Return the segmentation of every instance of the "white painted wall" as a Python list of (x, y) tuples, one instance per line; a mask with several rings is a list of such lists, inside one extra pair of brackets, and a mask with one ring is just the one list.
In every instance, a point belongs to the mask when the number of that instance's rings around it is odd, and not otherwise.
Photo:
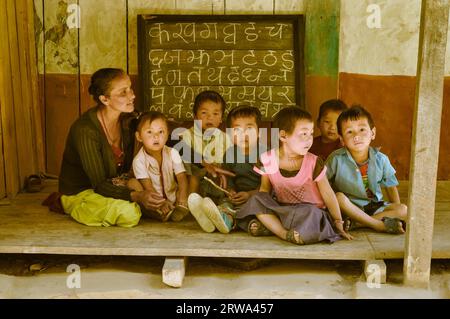
[[(340, 43), (339, 71), (351, 73), (374, 75), (395, 75), (416, 76), (421, 4), (421, 0), (341, 0)], [(369, 5), (377, 5), (380, 10), (381, 28), (370, 28), (367, 22), (374, 11), (367, 12)], [(447, 45), (446, 76), (450, 76), (450, 32)]]
[[(415, 75), (417, 66), (417, 56), (419, 33), (420, 11), (420, 0), (341, 0), (340, 53), (339, 66), (340, 72), (376, 75)], [(367, 20), (371, 14), (366, 11), (370, 4), (376, 4), (380, 7), (381, 28), (368, 28)]]

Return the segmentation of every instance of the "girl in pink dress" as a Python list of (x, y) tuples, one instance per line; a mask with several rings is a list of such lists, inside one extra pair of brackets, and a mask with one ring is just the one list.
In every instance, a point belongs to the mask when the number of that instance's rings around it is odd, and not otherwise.
[(266, 228), (281, 239), (297, 244), (310, 244), (326, 240), (330, 242), (338, 241), (342, 237), (351, 240), (352, 236), (344, 231), (342, 217), (336, 197), (326, 177), (326, 168), (320, 158), (308, 152), (313, 140), (313, 121), (311, 115), (297, 107), (288, 107), (278, 113), (273, 123), (273, 128), (279, 128), (280, 147), (261, 155), (261, 167), (254, 170), (262, 175), (260, 190), (238, 211), (236, 218), (240, 220), (256, 214), (256, 219), (251, 221), (250, 234), (254, 235), (267, 233)]

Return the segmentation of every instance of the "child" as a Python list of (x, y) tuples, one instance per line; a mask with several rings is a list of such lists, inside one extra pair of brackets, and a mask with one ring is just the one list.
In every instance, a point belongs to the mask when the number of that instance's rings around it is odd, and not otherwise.
[(214, 91), (204, 91), (196, 96), (193, 107), (194, 119), (194, 126), (190, 129), (184, 131), (181, 135), (182, 141), (181, 146), (183, 159), (189, 179), (189, 193), (199, 193), (204, 196), (210, 195), (214, 197), (222, 197), (223, 193), (218, 191), (202, 178), (208, 174), (211, 177), (219, 177), (221, 185), (225, 184), (226, 176), (227, 172), (220, 168), (226, 148), (231, 144), (224, 132), (219, 129), (226, 106), (225, 102), (221, 95)]
[[(269, 151), (261, 155), (262, 171), (257, 169), (262, 176), (260, 189), (258, 193), (250, 198), (248, 202), (238, 211), (237, 218), (241, 219), (247, 216), (256, 214), (257, 219), (267, 228), (278, 237), (289, 242), (297, 244), (309, 244), (327, 240), (331, 242), (339, 240), (342, 236), (350, 240), (352, 236), (345, 232), (337, 200), (325, 176), (326, 170), (321, 160), (316, 156), (308, 152), (313, 140), (313, 122), (310, 114), (297, 107), (288, 107), (278, 113), (273, 123), (273, 127), (279, 129), (280, 148)], [(326, 207), (330, 210), (330, 215), (325, 211)], [(271, 196), (272, 191), (276, 199)]]
[(137, 191), (144, 190), (150, 190), (157, 193), (167, 200), (157, 212), (152, 211), (147, 211), (151, 216), (166, 222), (169, 217), (174, 221), (181, 221), (189, 212), (187, 208), (188, 186), (188, 182), (183, 163), (179, 154), (176, 150), (165, 145), (168, 139), (168, 125), (166, 117), (160, 112), (151, 111), (141, 114), (135, 135), (138, 142), (143, 144), (133, 161), (133, 169), (135, 176), (139, 181), (133, 180), (129, 180), (128, 187)]
[[(207, 220), (199, 223), (201, 225), (208, 224), (205, 230), (217, 228), (221, 233), (228, 233), (234, 228), (235, 210), (245, 204), (249, 198), (257, 192), (260, 184), (260, 175), (253, 171), (253, 167), (257, 162), (260, 154), (266, 150), (266, 147), (258, 143), (259, 127), (261, 120), (261, 114), (258, 108), (250, 106), (243, 105), (235, 108), (230, 111), (227, 118), (227, 124), (234, 146), (229, 148), (225, 153), (223, 168), (235, 174), (235, 177), (228, 177), (228, 201), (216, 206), (214, 202), (208, 197), (204, 198), (199, 206), (200, 213), (206, 216)], [(245, 230), (252, 231), (255, 221), (249, 223), (248, 220), (240, 222), (239, 226)]]
[(336, 125), (337, 119), (342, 112), (348, 108), (344, 102), (338, 99), (333, 99), (325, 102), (320, 106), (319, 114), (317, 122), (321, 135), (314, 138), (312, 148), (311, 146), (310, 152), (320, 157), (324, 162), (330, 154), (343, 146), (338, 134)]
[[(375, 139), (376, 129), (370, 113), (360, 106), (354, 106), (340, 114), (337, 123), (338, 132), (345, 148), (340, 149), (331, 154), (326, 163), (328, 168), (327, 175), (335, 191), (342, 212), (349, 217), (348, 221), (358, 223), (376, 230), (395, 234), (404, 233), (402, 222), (407, 218), (407, 207), (400, 203), (397, 187), (398, 183), (395, 175), (395, 171), (386, 155), (369, 145)], [(386, 188), (390, 203), (383, 201), (381, 186)], [(347, 223), (346, 227), (348, 230), (351, 225)]]

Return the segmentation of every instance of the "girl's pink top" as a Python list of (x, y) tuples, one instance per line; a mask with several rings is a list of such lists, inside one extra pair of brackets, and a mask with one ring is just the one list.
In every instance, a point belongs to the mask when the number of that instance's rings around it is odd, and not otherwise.
[(313, 174), (317, 159), (317, 156), (308, 152), (304, 157), (299, 171), (295, 177), (285, 177), (280, 173), (278, 157), (274, 148), (273, 149), (261, 155), (261, 162), (264, 168), (264, 172), (255, 167), (254, 170), (261, 175), (267, 175), (270, 181), (278, 202), (284, 204), (291, 204), (308, 203), (313, 204), (320, 208), (325, 208), (325, 204), (317, 186), (317, 182), (326, 177), (326, 166), (313, 181)]

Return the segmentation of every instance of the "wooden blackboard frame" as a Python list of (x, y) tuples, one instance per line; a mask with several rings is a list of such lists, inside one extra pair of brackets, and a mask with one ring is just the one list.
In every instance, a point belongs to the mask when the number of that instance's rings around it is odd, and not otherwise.
[(266, 22), (270, 21), (277, 22), (291, 23), (293, 27), (294, 44), (293, 42), (294, 57), (295, 91), (296, 104), (306, 110), (305, 99), (305, 62), (304, 55), (305, 33), (305, 20), (304, 15), (154, 15), (144, 14), (138, 16), (137, 22), (138, 26), (138, 73), (139, 87), (141, 95), (137, 109), (143, 111), (145, 105), (149, 104), (150, 98), (147, 91), (150, 86), (150, 80), (149, 75), (141, 71), (145, 68), (145, 63), (148, 63), (148, 57), (147, 53), (150, 49), (145, 39), (146, 35), (144, 31), (147, 23), (168, 22), (172, 23), (181, 22), (216, 22), (239, 21), (246, 22), (251, 21), (262, 22)]

